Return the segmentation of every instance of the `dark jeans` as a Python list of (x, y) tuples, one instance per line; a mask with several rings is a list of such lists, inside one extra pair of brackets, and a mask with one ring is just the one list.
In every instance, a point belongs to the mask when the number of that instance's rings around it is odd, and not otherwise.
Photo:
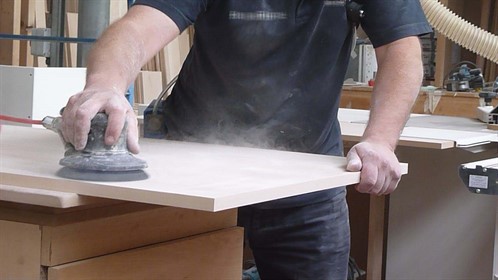
[(239, 209), (239, 225), (244, 226), (247, 239), (255, 257), (256, 265), (261, 279), (346, 279), (347, 273), (350, 244), (350, 235), (348, 211), (345, 197), (346, 193), (345, 189), (328, 200), (294, 208), (268, 209), (262, 209), (252, 206), (243, 207)]

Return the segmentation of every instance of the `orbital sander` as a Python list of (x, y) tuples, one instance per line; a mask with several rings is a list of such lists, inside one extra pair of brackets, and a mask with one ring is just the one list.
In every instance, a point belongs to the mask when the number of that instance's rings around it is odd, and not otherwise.
[(148, 166), (145, 161), (134, 156), (127, 148), (127, 122), (124, 127), (117, 141), (114, 145), (106, 145), (104, 139), (109, 117), (104, 113), (98, 113), (91, 121), (90, 131), (88, 137), (87, 143), (84, 149), (80, 151), (76, 150), (72, 144), (65, 141), (62, 136), (60, 128), (62, 120), (62, 117), (45, 117), (42, 121), (42, 126), (59, 134), (65, 146), (65, 151), (64, 156), (58, 163), (65, 167), (57, 174), (63, 177), (74, 179), (105, 181), (125, 181), (146, 179), (146, 175), (142, 170)]

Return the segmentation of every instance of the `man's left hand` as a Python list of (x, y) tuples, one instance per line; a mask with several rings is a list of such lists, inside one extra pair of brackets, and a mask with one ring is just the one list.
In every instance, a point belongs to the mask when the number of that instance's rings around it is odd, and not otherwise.
[(367, 142), (361, 142), (352, 147), (347, 156), (347, 171), (361, 171), (360, 182), (355, 187), (359, 192), (380, 195), (389, 194), (395, 190), (401, 177), (401, 168), (397, 158), (390, 146), (376, 143)]

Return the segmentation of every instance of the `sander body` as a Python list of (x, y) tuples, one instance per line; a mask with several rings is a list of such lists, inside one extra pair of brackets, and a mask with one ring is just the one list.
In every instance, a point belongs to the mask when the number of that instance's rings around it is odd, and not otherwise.
[(73, 171), (79, 171), (110, 172), (114, 173), (119, 172), (127, 172), (140, 171), (147, 167), (147, 163), (143, 160), (136, 157), (127, 149), (127, 122), (125, 125), (115, 145), (106, 145), (104, 139), (109, 117), (104, 113), (98, 113), (91, 121), (91, 125), (86, 146), (82, 151), (76, 150), (72, 144), (64, 141), (60, 130), (60, 126), (62, 121), (62, 117), (45, 117), (42, 122), (42, 126), (59, 134), (64, 144), (65, 148), (64, 157), (59, 161), (60, 165), (73, 169)]

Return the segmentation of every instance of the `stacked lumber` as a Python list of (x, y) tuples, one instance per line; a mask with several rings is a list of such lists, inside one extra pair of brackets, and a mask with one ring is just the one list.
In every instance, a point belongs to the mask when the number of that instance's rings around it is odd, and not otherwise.
[[(135, 103), (149, 103), (158, 96), (161, 90), (157, 90), (159, 80), (161, 84), (160, 89), (165, 88), (167, 84), (177, 76), (186, 57), (190, 49), (192, 39), (192, 28), (189, 28), (180, 34), (180, 36), (171, 42), (154, 56), (151, 60), (144, 65), (140, 74), (139, 74), (135, 83)], [(159, 73), (161, 77), (157, 77)]]
[[(8, 1), (0, 1), (0, 33), (31, 35), (30, 28), (46, 28), (47, 0), (10, 0)], [(5, 65), (38, 66), (42, 67), (46, 65), (44, 58), (35, 58), (30, 53), (30, 45), (27, 41), (7, 40), (0, 40), (0, 64)]]
[(152, 100), (156, 99), (161, 92), (163, 88), (163, 84), (162, 73), (159, 71), (141, 71), (137, 77), (135, 84), (134, 99), (135, 103), (142, 104), (149, 104)]

